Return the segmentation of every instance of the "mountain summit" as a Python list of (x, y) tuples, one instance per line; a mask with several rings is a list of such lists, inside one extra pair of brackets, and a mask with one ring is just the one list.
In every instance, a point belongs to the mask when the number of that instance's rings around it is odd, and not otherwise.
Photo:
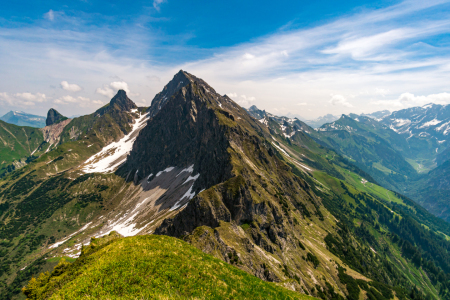
[(164, 105), (173, 95), (183, 87), (187, 86), (190, 83), (195, 82), (200, 83), (207, 86), (207, 83), (191, 74), (182, 70), (181, 70), (176, 74), (175, 74), (172, 80), (165, 86), (161, 92), (156, 95), (152, 101), (151, 105), (148, 110), (150, 117), (153, 117)]
[(137, 107), (135, 103), (130, 99), (128, 97), (125, 91), (123, 90), (119, 90), (116, 95), (112, 98), (110, 102), (110, 106), (116, 107), (124, 111), (129, 111), (132, 109), (136, 109)]
[(62, 115), (56, 110), (52, 108), (47, 112), (46, 126), (48, 126), (59, 123), (62, 121), (67, 119), (68, 118)]

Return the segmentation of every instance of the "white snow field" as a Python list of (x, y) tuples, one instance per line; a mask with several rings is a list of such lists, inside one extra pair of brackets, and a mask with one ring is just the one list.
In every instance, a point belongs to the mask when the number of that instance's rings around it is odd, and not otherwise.
[(132, 131), (117, 142), (113, 142), (102, 149), (102, 150), (91, 157), (82, 165), (82, 171), (86, 173), (110, 173), (115, 171), (120, 165), (126, 161), (127, 156), (131, 150), (140, 130), (142, 130), (147, 124), (148, 115), (145, 113), (140, 115), (140, 116), (133, 125)]

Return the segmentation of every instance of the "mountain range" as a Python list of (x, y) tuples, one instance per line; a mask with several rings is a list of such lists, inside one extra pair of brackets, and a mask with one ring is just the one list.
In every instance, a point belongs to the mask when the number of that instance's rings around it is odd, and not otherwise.
[[(91, 114), (69, 119), (52, 110), (48, 113), (46, 128), (35, 129), (0, 123), (6, 151), (15, 154), (5, 161), (5, 165), (24, 160), (20, 166), (4, 170), (0, 183), (0, 299), (82, 299), (86, 297), (110, 299), (128, 298), (303, 299), (450, 299), (450, 224), (443, 220), (448, 215), (437, 213), (431, 205), (445, 206), (445, 200), (416, 199), (405, 191), (415, 183), (416, 190), (434, 189), (444, 195), (445, 184), (432, 185), (428, 180), (445, 173), (448, 163), (444, 162), (425, 177), (419, 170), (434, 167), (432, 160), (445, 151), (446, 143), (431, 134), (424, 136), (418, 131), (407, 135), (384, 116), (347, 115), (315, 129), (298, 119), (273, 115), (254, 106), (246, 110), (227, 96), (220, 94), (203, 80), (185, 71), (179, 71), (154, 99), (150, 107), (138, 107), (122, 89), (107, 104)], [(36, 136), (32, 145), (29, 141), (29, 136)]]
[(26, 126), (38, 128), (41, 128), (46, 126), (45, 122), (46, 118), (42, 116), (39, 116), (30, 114), (20, 111), (11, 111), (1, 117), (0, 116), (0, 120), (5, 122), (8, 123), (20, 126)]

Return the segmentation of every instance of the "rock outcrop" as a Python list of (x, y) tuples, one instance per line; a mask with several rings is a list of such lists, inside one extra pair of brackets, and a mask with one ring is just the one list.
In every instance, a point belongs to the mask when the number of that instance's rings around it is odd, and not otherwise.
[(56, 124), (65, 120), (68, 118), (62, 115), (57, 111), (55, 109), (51, 108), (47, 113), (46, 126), (50, 126), (54, 124)]
[(72, 119), (67, 119), (66, 117), (66, 119), (60, 122), (54, 123), (43, 128), (39, 130), (41, 130), (44, 136), (44, 141), (50, 144), (55, 144), (59, 143), (60, 137), (61, 134), (64, 128), (70, 123)]

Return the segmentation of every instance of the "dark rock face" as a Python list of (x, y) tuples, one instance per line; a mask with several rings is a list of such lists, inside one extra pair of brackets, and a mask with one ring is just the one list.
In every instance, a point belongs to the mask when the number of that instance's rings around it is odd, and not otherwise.
[(257, 119), (261, 119), (265, 117), (267, 114), (265, 110), (261, 110), (257, 107), (254, 105), (253, 105), (247, 110), (251, 116)]
[(140, 115), (140, 111), (134, 102), (130, 100), (124, 90), (119, 90), (115, 96), (111, 100), (108, 104), (100, 108), (92, 114), (75, 118), (71, 121), (70, 126), (66, 127), (61, 135), (61, 143), (77, 139), (86, 135), (97, 138), (102, 144), (106, 145), (113, 141), (117, 141), (118, 140), (131, 131), (133, 120)]
[[(157, 95), (150, 108), (150, 118), (146, 127), (142, 129), (126, 162), (116, 173), (145, 189), (146, 181), (169, 167), (182, 168), (193, 166), (192, 176), (199, 175), (190, 191), (196, 195), (173, 218), (164, 220), (153, 233), (184, 238), (200, 249), (230, 263), (240, 260), (240, 268), (265, 280), (279, 281), (284, 277), (276, 270), (279, 266), (269, 267), (265, 258), (261, 258), (262, 249), (279, 257), (285, 257), (288, 252), (292, 257), (300, 255), (297, 241), (302, 238), (300, 231), (294, 229), (294, 220), (289, 210), (295, 211), (301, 218), (299, 208), (313, 212), (318, 210), (320, 203), (305, 181), (292, 173), (290, 167), (283, 162), (281, 156), (269, 140), (270, 134), (265, 126), (253, 118), (242, 108), (226, 96), (222, 96), (203, 81), (181, 71), (166, 87), (162, 94)], [(248, 236), (239, 225), (247, 225)], [(185, 78), (191, 79), (187, 85), (183, 86)]]
[[(201, 174), (196, 181), (193, 191), (197, 193), (201, 190), (223, 181), (231, 176), (231, 167), (227, 150), (229, 143), (226, 137), (226, 128), (220, 125), (214, 110), (208, 107), (208, 98), (201, 97), (198, 91), (199, 87), (196, 83), (192, 83), (180, 89), (153, 118), (149, 120), (148, 124), (140, 133), (134, 144), (126, 164), (118, 170), (119, 174), (137, 183), (148, 175), (157, 173), (168, 167), (187, 167), (194, 165), (194, 175)], [(133, 174), (137, 172), (139, 176), (133, 179), (127, 174)]]
[(48, 111), (46, 122), (46, 126), (48, 126), (59, 123), (60, 122), (67, 119), (67, 117), (65, 117), (59, 113), (59, 112), (52, 108)]
[(103, 113), (111, 110), (112, 109), (116, 109), (122, 111), (129, 111), (132, 109), (136, 109), (137, 107), (135, 103), (130, 99), (128, 97), (125, 91), (123, 90), (119, 90), (116, 95), (112, 98), (108, 106), (105, 106), (101, 108), (97, 111), (98, 114), (103, 115)]
[(181, 88), (186, 86), (191, 83), (195, 82), (198, 84), (207, 86), (207, 83), (191, 74), (182, 70), (180, 70), (173, 78), (164, 88), (161, 92), (156, 95), (152, 101), (152, 103), (148, 110), (150, 117), (155, 116), (175, 93), (178, 92)]

